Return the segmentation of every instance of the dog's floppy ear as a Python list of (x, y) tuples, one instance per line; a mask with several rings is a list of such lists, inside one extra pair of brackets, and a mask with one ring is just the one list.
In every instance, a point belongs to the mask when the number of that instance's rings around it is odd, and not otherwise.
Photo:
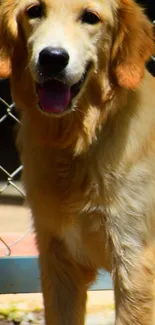
[(11, 63), (9, 55), (8, 56), (6, 52), (5, 54), (5, 48), (4, 50), (3, 46), (0, 45), (1, 46), (0, 51), (0, 78), (8, 78), (11, 74)]
[(137, 87), (141, 80), (143, 76), (144, 72), (145, 64), (149, 58), (153, 53), (155, 48), (154, 43), (153, 29), (152, 25), (148, 20), (139, 6), (131, 0), (119, 0), (119, 5), (117, 14), (118, 26), (114, 43), (112, 50), (112, 54), (111, 58), (112, 60), (111, 64), (113, 71), (112, 71), (117, 83), (122, 87), (130, 89)]
[(9, 3), (3, 0), (2, 4), (0, 6), (0, 78), (7, 78), (10, 76), (11, 72), (11, 58), (13, 50), (14, 45), (17, 38), (17, 24), (15, 20), (15, 18), (13, 14), (13, 1)]

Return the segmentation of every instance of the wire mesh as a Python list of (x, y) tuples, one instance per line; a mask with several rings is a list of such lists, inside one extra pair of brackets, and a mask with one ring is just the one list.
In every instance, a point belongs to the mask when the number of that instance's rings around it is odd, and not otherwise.
[[(16, 112), (14, 103), (12, 103), (10, 93), (9, 86), (9, 82), (4, 80), (0, 80), (0, 140), (1, 138), (0, 145), (0, 195), (1, 203), (6, 196), (17, 197), (24, 200), (25, 194), (22, 184), (20, 181), (20, 177), (23, 167), (20, 162), (15, 146), (14, 132), (13, 131), (16, 125), (21, 123), (20, 122), (19, 118)], [(14, 242), (8, 243), (0, 236), (0, 240), (4, 245), (4, 255), (11, 255), (12, 251), (12, 247), (24, 239), (26, 235), (32, 231), (31, 226), (28, 226), (28, 228), (22, 235), (20, 234), (19, 236)]]

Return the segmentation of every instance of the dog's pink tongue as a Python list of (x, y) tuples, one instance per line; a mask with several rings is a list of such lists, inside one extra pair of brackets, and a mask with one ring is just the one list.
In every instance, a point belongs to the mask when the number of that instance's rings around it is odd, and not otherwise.
[(64, 112), (67, 108), (71, 99), (71, 94), (70, 87), (63, 83), (56, 80), (51, 80), (41, 85), (39, 85), (37, 89), (39, 102), (41, 106), (44, 111), (50, 113), (50, 112), (59, 113)]

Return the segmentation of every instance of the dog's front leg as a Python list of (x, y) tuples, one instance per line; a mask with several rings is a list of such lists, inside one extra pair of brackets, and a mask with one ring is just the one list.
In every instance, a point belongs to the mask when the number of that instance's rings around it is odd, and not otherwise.
[(86, 284), (83, 272), (80, 266), (72, 260), (65, 248), (64, 244), (60, 241), (54, 238), (49, 238), (47, 234), (41, 235), (39, 232), (38, 237), (38, 245), (40, 254), (41, 276), (45, 310), (45, 319), (47, 325), (83, 325), (84, 321), (86, 298)]
[(116, 325), (151, 325), (155, 324), (154, 313), (154, 291), (155, 269), (155, 260), (154, 253), (152, 247), (146, 248), (148, 249), (143, 249), (139, 256), (135, 260), (131, 258), (131, 253), (130, 256), (126, 256), (124, 262), (123, 259), (119, 261), (115, 270), (115, 291), (116, 313)]

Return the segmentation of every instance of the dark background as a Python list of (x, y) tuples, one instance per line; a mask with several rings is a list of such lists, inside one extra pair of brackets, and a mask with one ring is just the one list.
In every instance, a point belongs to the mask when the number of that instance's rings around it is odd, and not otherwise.
[(151, 21), (155, 20), (155, 0), (137, 0), (136, 2), (143, 6), (145, 9), (146, 13), (150, 19)]

